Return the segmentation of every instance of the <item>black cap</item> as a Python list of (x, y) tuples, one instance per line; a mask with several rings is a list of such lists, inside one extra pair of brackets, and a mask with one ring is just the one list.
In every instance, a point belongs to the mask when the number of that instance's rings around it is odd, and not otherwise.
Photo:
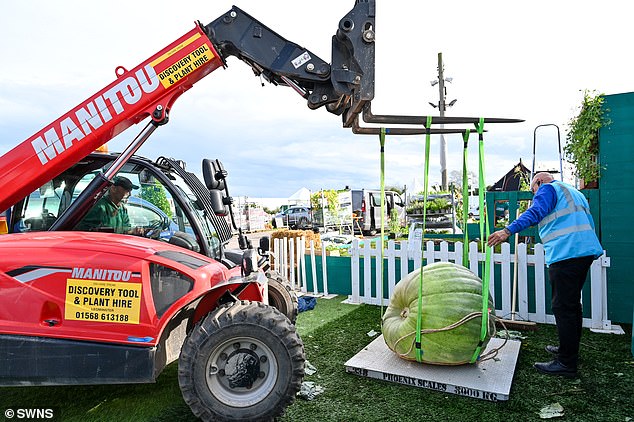
[(133, 184), (128, 178), (121, 176), (116, 176), (113, 180), (113, 185), (115, 186), (119, 186), (123, 187), (128, 191), (139, 188), (139, 186)]

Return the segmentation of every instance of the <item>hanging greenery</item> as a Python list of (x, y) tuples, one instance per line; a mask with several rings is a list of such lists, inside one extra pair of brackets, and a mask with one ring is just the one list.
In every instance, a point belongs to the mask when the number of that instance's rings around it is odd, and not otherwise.
[(609, 125), (610, 121), (605, 116), (606, 111), (603, 106), (604, 99), (603, 95), (585, 90), (582, 104), (580, 108), (579, 114), (571, 119), (568, 124), (567, 142), (564, 148), (564, 152), (567, 160), (575, 166), (577, 177), (587, 182), (599, 180), (600, 172), (600, 165), (598, 161), (599, 144), (598, 143), (598, 133), (600, 128)]

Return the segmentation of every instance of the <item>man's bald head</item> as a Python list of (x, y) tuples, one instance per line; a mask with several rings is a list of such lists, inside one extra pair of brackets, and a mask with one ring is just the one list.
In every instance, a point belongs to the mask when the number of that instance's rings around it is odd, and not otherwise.
[(554, 178), (551, 173), (545, 172), (540, 172), (536, 174), (535, 174), (531, 182), (530, 188), (533, 193), (535, 194), (542, 183), (548, 183), (553, 182)]

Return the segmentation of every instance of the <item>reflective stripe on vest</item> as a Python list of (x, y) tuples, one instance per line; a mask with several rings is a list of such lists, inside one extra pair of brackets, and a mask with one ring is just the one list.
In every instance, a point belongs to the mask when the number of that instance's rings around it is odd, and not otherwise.
[(593, 230), (589, 224), (585, 224), (581, 225), (573, 226), (566, 228), (562, 229), (552, 232), (545, 236), (541, 238), (542, 242), (546, 243), (558, 237), (576, 232), (587, 230)]
[[(544, 218), (539, 224), (539, 226), (543, 226), (559, 217), (571, 214), (575, 212), (581, 211), (585, 212), (589, 214), (589, 209), (582, 205), (577, 205), (574, 200), (569, 190), (564, 184), (559, 185), (562, 189), (563, 194), (568, 204), (567, 208), (553, 212)], [(545, 243), (548, 240), (542, 239)]]

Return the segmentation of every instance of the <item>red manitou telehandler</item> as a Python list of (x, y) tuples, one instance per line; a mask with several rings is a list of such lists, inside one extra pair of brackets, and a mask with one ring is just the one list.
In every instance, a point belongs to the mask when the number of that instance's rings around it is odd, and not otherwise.
[[(241, 251), (229, 251), (224, 248), (233, 231), (224, 218), (231, 202), (226, 181), (227, 172), (219, 160), (204, 160), (202, 183), (178, 160), (162, 157), (155, 162), (133, 155), (159, 126), (166, 124), (175, 100), (233, 56), (250, 65), (256, 75), (273, 84), (291, 87), (305, 98), (311, 110), (325, 106), (330, 113), (341, 115), (347, 128), (374, 95), (375, 0), (356, 0), (354, 7), (340, 21), (332, 42), (332, 59), (330, 65), (305, 48), (286, 40), (235, 6), (208, 25), (200, 24), (131, 70), (117, 66), (114, 81), (0, 157), (0, 210), (6, 210), (8, 233), (0, 237), (0, 386), (115, 384), (154, 382), (166, 365), (178, 360), (178, 376), (182, 395), (194, 414), (204, 420), (271, 420), (283, 413), (301, 387), (305, 360), (303, 344), (293, 324), (297, 314), (297, 299), (284, 278), (262, 268), (252, 246), (241, 236)], [(87, 230), (81, 222), (120, 178), (126, 177), (132, 190), (127, 206), (131, 228), (141, 229), (134, 235), (121, 233), (106, 225)], [(150, 121), (120, 155), (93, 152), (121, 132), (144, 120)], [(268, 248), (266, 240), (257, 248), (264, 257)]]

